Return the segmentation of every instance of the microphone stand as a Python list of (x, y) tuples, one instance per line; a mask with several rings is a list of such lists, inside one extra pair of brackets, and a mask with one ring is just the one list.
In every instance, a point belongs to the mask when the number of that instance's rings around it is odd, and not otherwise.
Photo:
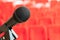
[[(16, 40), (16, 38), (18, 38), (17, 34), (14, 31), (12, 28), (13, 25), (16, 24), (16, 21), (14, 20), (14, 18), (11, 18), (11, 20), (10, 20), (11, 22), (9, 22), (4, 24), (0, 27), (0, 34), (1, 32), (5, 32), (5, 35), (2, 38), (0, 38), (0, 40)], [(12, 23), (13, 22), (13, 23)], [(12, 24), (12, 25), (11, 24)], [(11, 26), (11, 27), (10, 27)], [(3, 30), (4, 29), (4, 30)]]
[(1, 40), (16, 40), (16, 38), (18, 38), (17, 34), (15, 33), (13, 29), (10, 29), (6, 31), (5, 35), (1, 38), (0, 39)]

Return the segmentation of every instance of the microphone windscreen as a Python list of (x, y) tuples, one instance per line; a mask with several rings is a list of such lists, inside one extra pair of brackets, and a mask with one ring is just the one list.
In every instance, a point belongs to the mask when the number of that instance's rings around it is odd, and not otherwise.
[(18, 21), (22, 21), (23, 22), (27, 20), (30, 16), (30, 10), (29, 12), (28, 8), (24, 7), (20, 7), (16, 9), (14, 13), (14, 15)]

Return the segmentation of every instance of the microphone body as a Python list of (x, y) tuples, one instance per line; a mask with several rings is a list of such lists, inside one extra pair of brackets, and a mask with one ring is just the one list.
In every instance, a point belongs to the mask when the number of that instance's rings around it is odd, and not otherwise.
[(26, 21), (26, 19), (27, 21), (30, 16), (30, 13), (28, 9), (25, 7), (20, 7), (16, 9), (13, 15), (13, 17), (0, 27), (0, 34), (2, 32), (6, 32), (8, 30), (12, 28), (12, 26), (18, 23), (21, 23)]
[(0, 33), (3, 32), (5, 32), (10, 29), (11, 30), (13, 25), (17, 24), (18, 22), (14, 20), (16, 19), (12, 18), (11, 19), (0, 27)]

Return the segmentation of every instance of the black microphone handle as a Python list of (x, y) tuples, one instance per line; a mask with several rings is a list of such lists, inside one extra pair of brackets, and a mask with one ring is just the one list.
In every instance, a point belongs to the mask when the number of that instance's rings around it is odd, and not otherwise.
[(17, 23), (18, 23), (14, 17), (13, 17), (5, 23), (0, 27), (0, 33), (2, 32), (6, 32), (6, 31), (10, 29), (8, 28), (12, 28), (12, 26), (16, 24)]

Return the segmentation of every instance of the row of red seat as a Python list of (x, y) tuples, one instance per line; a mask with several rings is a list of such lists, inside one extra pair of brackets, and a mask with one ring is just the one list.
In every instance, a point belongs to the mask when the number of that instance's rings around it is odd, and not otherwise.
[[(16, 40), (60, 40), (60, 10), (59, 12), (60, 8), (58, 7), (60, 7), (59, 3), (60, 5), (60, 3), (52, 2), (52, 7), (51, 8), (47, 8), (43, 7), (39, 9), (35, 8), (33, 8), (29, 5), (26, 5), (26, 7), (30, 9), (31, 14), (29, 20), (24, 23), (21, 23), (14, 26), (13, 28), (18, 35), (20, 37)], [(12, 3), (6, 3), (0, 2), (0, 25), (2, 25), (12, 16), (14, 11), (17, 7), (21, 6), (22, 5), (18, 5), (15, 7), (13, 7)], [(39, 2), (39, 1), (38, 0), (38, 2)]]

